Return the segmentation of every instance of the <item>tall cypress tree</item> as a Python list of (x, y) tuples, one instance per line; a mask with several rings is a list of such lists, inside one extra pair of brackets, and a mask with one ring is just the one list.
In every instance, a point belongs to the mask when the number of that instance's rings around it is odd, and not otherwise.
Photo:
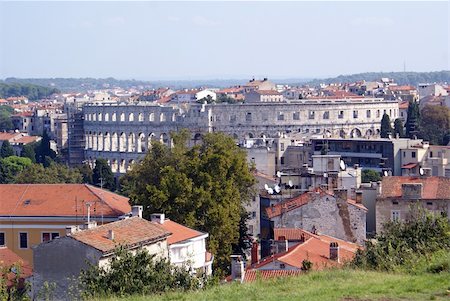
[(398, 137), (403, 138), (404, 136), (404, 130), (403, 121), (402, 123), (401, 119), (397, 118), (394, 122), (394, 134), (400, 136)]
[(389, 117), (390, 116), (385, 113), (382, 118), (381, 123), (381, 129), (380, 134), (381, 138), (388, 138), (390, 134), (394, 133), (391, 125), (391, 122)]
[(4, 140), (1, 146), (0, 151), (0, 157), (2, 158), (6, 158), (12, 156), (14, 156), (14, 151), (8, 140)]
[(413, 100), (409, 102), (409, 104), (407, 113), (406, 130), (406, 137), (410, 138), (414, 138), (412, 137), (417, 135), (419, 131), (420, 113), (418, 102), (414, 100)]

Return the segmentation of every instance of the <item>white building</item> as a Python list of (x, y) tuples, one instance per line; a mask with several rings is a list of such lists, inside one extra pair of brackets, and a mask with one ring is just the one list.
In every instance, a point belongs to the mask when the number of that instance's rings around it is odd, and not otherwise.
[(200, 100), (204, 98), (208, 98), (209, 96), (214, 102), (217, 98), (217, 97), (216, 93), (210, 90), (204, 90), (197, 92), (195, 95), (196, 100)]

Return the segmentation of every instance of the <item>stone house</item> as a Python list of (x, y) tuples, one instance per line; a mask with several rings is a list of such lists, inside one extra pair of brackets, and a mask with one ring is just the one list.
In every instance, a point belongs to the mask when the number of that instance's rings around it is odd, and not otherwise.
[(437, 177), (433, 176), (429, 177), (403, 176), (405, 177), (384, 177), (379, 187), (378, 196), (376, 202), (376, 231), (379, 232), (383, 229), (383, 224), (389, 221), (404, 221), (410, 217), (411, 211), (413, 205), (419, 205), (428, 210), (441, 213), (450, 216), (450, 178), (444, 177)]
[[(262, 219), (269, 219), (271, 227), (276, 228), (299, 228), (316, 233), (332, 236), (342, 240), (362, 244), (366, 238), (366, 216), (367, 210), (362, 204), (362, 194), (356, 193), (356, 200), (349, 199), (347, 189), (335, 189), (333, 193), (317, 188), (313, 191), (307, 192), (288, 200), (264, 209)], [(260, 222), (263, 226), (268, 224)]]
[(55, 298), (64, 298), (74, 278), (78, 277), (81, 271), (89, 267), (89, 263), (101, 267), (109, 266), (109, 260), (118, 246), (123, 246), (129, 250), (133, 251), (144, 248), (150, 254), (165, 258), (168, 258), (168, 246), (167, 239), (171, 233), (157, 223), (148, 221), (137, 216), (133, 216), (119, 221), (99, 226), (94, 222), (86, 225), (86, 229), (80, 230), (76, 227), (68, 227), (68, 234), (63, 237), (39, 244), (33, 248), (34, 262), (34, 274), (31, 280), (33, 287), (40, 288), (45, 281), (56, 284)]

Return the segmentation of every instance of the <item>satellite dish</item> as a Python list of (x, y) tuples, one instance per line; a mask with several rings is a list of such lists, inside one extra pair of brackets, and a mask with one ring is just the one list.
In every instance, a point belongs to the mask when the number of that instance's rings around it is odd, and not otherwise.
[(288, 186), (292, 188), (293, 187), (293, 183), (291, 179), (290, 181), (289, 179)]
[(419, 169), (419, 173), (421, 177), (422, 176), (424, 175), (424, 170), (421, 166)]
[(280, 193), (281, 189), (280, 186), (276, 185), (275, 184), (274, 189), (276, 193)]
[(269, 188), (268, 184), (265, 184), (264, 187), (265, 190), (268, 190)]
[(272, 195), (274, 192), (275, 191), (271, 188), (269, 188), (268, 187), (267, 192)]
[(388, 175), (388, 171), (385, 170), (383, 173), (383, 174), (386, 178)]
[(279, 179), (281, 176), (281, 172), (279, 171), (277, 171), (276, 175)]
[(344, 160), (341, 159), (340, 162), (340, 169), (343, 171), (347, 170), (346, 169), (346, 165), (344, 161)]

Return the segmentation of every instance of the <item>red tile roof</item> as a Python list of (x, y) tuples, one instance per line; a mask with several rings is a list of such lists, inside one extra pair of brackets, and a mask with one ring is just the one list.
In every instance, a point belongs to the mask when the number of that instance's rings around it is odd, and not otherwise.
[[(291, 199), (275, 205), (270, 207), (265, 208), (266, 215), (270, 218), (281, 215), (282, 211), (287, 212), (294, 210), (306, 204), (313, 199), (314, 194), (323, 197), (327, 196), (336, 197), (332, 194), (328, 193), (318, 188), (313, 192), (306, 192), (298, 196)], [(357, 207), (364, 210), (368, 209), (361, 204), (355, 202), (355, 200), (347, 199), (347, 203)]]
[(199, 236), (201, 236), (207, 234), (184, 226), (173, 221), (166, 219), (163, 224), (160, 224), (164, 229), (172, 234), (168, 239), (168, 243), (169, 245), (182, 242)]
[[(28, 262), (24, 260), (15, 253), (6, 247), (0, 247), (0, 267), (9, 267), (14, 265), (15, 264), (19, 264), (21, 268), (21, 274), (22, 278), (26, 278), (31, 276), (32, 274), (32, 269)], [(8, 286), (12, 285), (11, 281), (14, 277), (13, 273), (9, 273), (8, 276), (8, 283), (7, 281)]]
[(119, 195), (87, 184), (0, 184), (0, 216), (82, 216), (87, 214), (86, 202), (91, 203), (91, 216), (117, 217), (130, 212), (131, 208), (128, 202), (128, 198)]
[(277, 240), (283, 240), (294, 241), (299, 241), (303, 238), (306, 240), (313, 236), (314, 236), (314, 234), (299, 228), (275, 228), (274, 231), (274, 239)]
[(266, 280), (268, 279), (284, 277), (301, 275), (304, 271), (296, 270), (246, 270), (244, 278), (244, 282), (252, 282), (257, 280), (258, 279)]
[(399, 103), (399, 109), (408, 109), (409, 105), (409, 102), (407, 101), (402, 101), (400, 102)]
[[(90, 229), (78, 231), (68, 236), (72, 238), (96, 249), (104, 253), (108, 253), (114, 250), (117, 246), (121, 245), (130, 248), (149, 244), (166, 239), (171, 233), (165, 230), (160, 224), (137, 217), (126, 218), (126, 219), (110, 223)], [(112, 230), (115, 238), (112, 240), (108, 238), (109, 230)]]
[(400, 168), (405, 169), (411, 169), (417, 166), (419, 164), (417, 163), (409, 163), (404, 165)]
[(400, 198), (402, 195), (402, 184), (418, 183), (422, 183), (423, 186), (422, 199), (427, 199), (434, 200), (438, 199), (443, 200), (450, 200), (450, 178), (444, 177), (438, 177), (434, 176), (430, 177), (414, 177), (394, 176), (389, 177), (383, 177), (382, 182), (382, 189), (381, 198)]
[(389, 86), (388, 89), (392, 91), (405, 91), (416, 90), (416, 88), (412, 86), (407, 85), (403, 85), (401, 86)]

